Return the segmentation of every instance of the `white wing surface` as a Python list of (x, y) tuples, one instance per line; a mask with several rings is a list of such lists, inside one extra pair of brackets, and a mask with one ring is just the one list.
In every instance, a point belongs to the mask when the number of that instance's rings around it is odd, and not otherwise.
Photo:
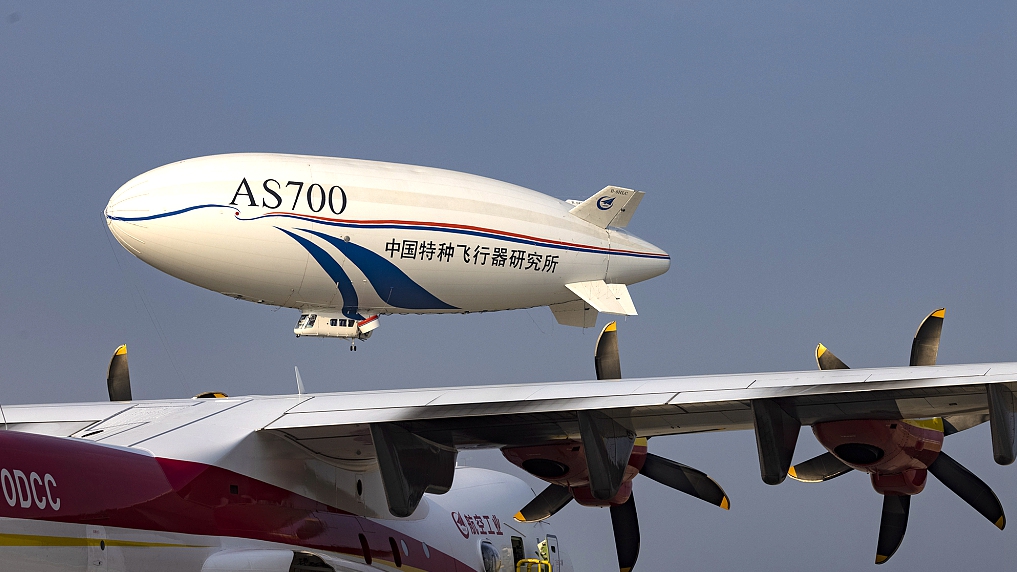
[(904, 419), (988, 412), (985, 384), (1003, 383), (1017, 390), (1017, 363), (981, 364), (655, 378), (622, 380), (486, 386), (312, 395), (262, 429), (279, 432), (326, 456), (345, 457), (344, 444), (369, 435), (370, 424), (395, 423), (420, 436), (454, 444), (458, 448), (484, 448), (543, 443), (566, 439), (580, 439), (577, 411), (600, 410), (640, 437), (753, 428), (751, 400), (780, 398), (795, 409), (802, 424), (841, 419)]
[[(360, 449), (370, 441), (370, 424), (395, 423), (418, 435), (454, 445), (458, 449), (534, 444), (581, 438), (576, 412), (599, 410), (640, 437), (753, 428), (752, 400), (779, 398), (795, 409), (802, 424), (842, 419), (900, 419), (988, 413), (985, 384), (1002, 384), (1017, 391), (1017, 362), (999, 363), (841, 370), (734, 374), (722, 375), (395, 390), (234, 398), (229, 403), (245, 402), (262, 412), (247, 431), (265, 430), (284, 435), (321, 454), (342, 459), (345, 441)], [(128, 414), (133, 422), (167, 425), (179, 418), (166, 411), (214, 400), (138, 401), (118, 403), (29, 405), (3, 407), (9, 429), (61, 435), (82, 434), (90, 427), (115, 423)], [(185, 423), (203, 423), (192, 418)]]

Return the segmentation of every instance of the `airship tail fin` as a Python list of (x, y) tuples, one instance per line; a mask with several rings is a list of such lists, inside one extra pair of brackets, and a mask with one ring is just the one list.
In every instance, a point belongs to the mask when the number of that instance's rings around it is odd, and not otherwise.
[(558, 323), (562, 325), (585, 328), (594, 327), (596, 323), (599, 312), (595, 309), (587, 302), (581, 298), (573, 301), (550, 305), (548, 305)]
[(607, 186), (596, 194), (572, 208), (569, 213), (599, 227), (605, 228), (609, 226), (624, 227), (628, 224), (645, 193), (635, 190), (612, 186)]
[(566, 284), (567, 288), (599, 312), (622, 315), (638, 315), (625, 284), (607, 284), (602, 280), (591, 281)]

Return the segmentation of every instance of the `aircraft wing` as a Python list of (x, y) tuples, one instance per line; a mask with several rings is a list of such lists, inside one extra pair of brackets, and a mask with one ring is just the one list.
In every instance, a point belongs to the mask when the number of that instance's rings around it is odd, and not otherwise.
[(1005, 465), (1016, 457), (1014, 390), (1017, 386), (1017, 362), (896, 368), (832, 370), (491, 386), (311, 396), (263, 427), (339, 464), (378, 464), (391, 514), (402, 517), (411, 515), (425, 492), (441, 494), (452, 486), (457, 450), (519, 446), (532, 452), (534, 446), (571, 442), (582, 445), (592, 488), (597, 488), (602, 499), (617, 493), (636, 438), (710, 431), (754, 429), (763, 481), (777, 485), (788, 474), (800, 426), (822, 421), (874, 419), (899, 420), (944, 417), (975, 425), (990, 418), (994, 458)]
[(800, 426), (823, 421), (874, 419), (899, 420), (941, 417), (958, 431), (989, 419), (995, 461), (1006, 465), (1016, 458), (1015, 425), (1017, 362), (871, 369), (854, 369), (443, 388), (281, 396), (7, 407), (3, 410), (10, 429), (101, 440), (132, 447), (171, 432), (201, 431), (207, 420), (220, 431), (226, 422), (237, 439), (256, 431), (286, 438), (325, 460), (358, 470), (379, 469), (391, 515), (410, 516), (425, 492), (440, 494), (451, 488), (458, 450), (581, 443), (590, 477), (607, 491), (617, 490), (636, 438), (711, 431), (755, 429), (762, 480), (775, 485), (787, 476)]
[[(370, 455), (371, 425), (397, 425), (421, 437), (461, 449), (496, 448), (508, 445), (532, 445), (580, 438), (579, 412), (600, 411), (639, 437), (731, 430), (753, 430), (752, 401), (777, 400), (804, 424), (843, 419), (899, 419), (969, 415), (983, 417), (989, 412), (986, 384), (999, 384), (1017, 392), (1017, 362), (1001, 363), (717, 375), (352, 392), (293, 396), (245, 397), (242, 401), (274, 400), (281, 409), (250, 429), (276, 432), (327, 458), (364, 460), (353, 452)], [(106, 403), (30, 405), (2, 407), (9, 429), (54, 435), (72, 435), (131, 414), (131, 422), (164, 418), (172, 424), (168, 413), (210, 401), (189, 399)]]
[(329, 457), (347, 458), (370, 437), (370, 425), (394, 424), (424, 438), (460, 449), (528, 445), (580, 438), (578, 411), (600, 411), (640, 437), (713, 431), (753, 429), (753, 400), (778, 400), (785, 409), (793, 410), (802, 424), (843, 419), (901, 419), (988, 413), (985, 384), (1003, 384), (1017, 391), (1017, 362), (980, 364), (743, 374), (445, 388), (313, 395), (262, 428), (284, 434), (313, 451)]

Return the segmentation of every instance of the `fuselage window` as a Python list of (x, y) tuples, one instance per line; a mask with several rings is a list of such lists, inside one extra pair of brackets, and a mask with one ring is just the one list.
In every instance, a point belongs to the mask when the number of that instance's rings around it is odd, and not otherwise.
[(338, 319), (331, 319), (330, 322), (330, 326), (334, 327), (338, 325)]
[(369, 566), (372, 564), (372, 557), (370, 547), (366, 538), (363, 533), (358, 535), (360, 541), (364, 559), (366, 564)]
[(422, 542), (422, 549), (424, 553), (426, 558), (430, 558), (430, 554), (428, 545), (424, 542)]
[(393, 556), (394, 562), (397, 568), (401, 568), (402, 564), (402, 561), (400, 552), (396, 542), (393, 537), (389, 537), (389, 541), (391, 550)]
[(310, 328), (314, 326), (316, 319), (316, 314), (313, 314), (309, 315), (308, 320), (306, 326), (308, 328)]
[(481, 544), (481, 553), (484, 569), (485, 572), (500, 572), (501, 568), (501, 564), (499, 554), (498, 552), (491, 543), (487, 541), (483, 541)]
[(299, 319), (297, 324), (296, 329), (302, 329), (306, 324), (308, 316), (307, 314), (302, 314)]

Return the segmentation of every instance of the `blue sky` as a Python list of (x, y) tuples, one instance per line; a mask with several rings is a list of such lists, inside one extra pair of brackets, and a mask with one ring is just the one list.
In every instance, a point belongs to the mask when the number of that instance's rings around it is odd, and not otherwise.
[[(917, 323), (933, 308), (947, 307), (940, 363), (1017, 360), (1014, 306), (1017, 170), (1017, 10), (1012, 3), (696, 3), (259, 3), (0, 2), (0, 403), (105, 400), (104, 369), (115, 346), (128, 342), (136, 397), (181, 397), (216, 388), (231, 394), (293, 392), (292, 366), (299, 365), (309, 392), (591, 378), (595, 331), (560, 327), (546, 309), (480, 315), (387, 317), (377, 334), (352, 354), (342, 342), (293, 338), (296, 312), (235, 301), (173, 279), (137, 261), (108, 237), (100, 214), (110, 195), (129, 178), (170, 161), (214, 153), (260, 151), (352, 157), (451, 168), (516, 183), (561, 198), (585, 198), (610, 183), (647, 192), (630, 230), (667, 250), (674, 260), (668, 274), (630, 289), (640, 315), (620, 323), (623, 372), (627, 377), (815, 368), (812, 350), (820, 340), (852, 366), (905, 365)], [(872, 565), (880, 502), (864, 475), (852, 474), (822, 485), (761, 484), (751, 432), (653, 439), (650, 450), (705, 470), (719, 480), (733, 499), (728, 513), (641, 479), (634, 487), (644, 533), (639, 569), (735, 567), (850, 570)], [(1000, 567), (1017, 557), (1012, 529), (1000, 533), (935, 481), (914, 501), (907, 539), (886, 568)], [(608, 513), (572, 506), (552, 521), (582, 570), (614, 569)], [(948, 438), (945, 449), (994, 487), (1006, 507), (1017, 511), (1017, 472), (992, 464), (987, 427)], [(499, 455), (474, 454), (464, 461), (507, 469)], [(821, 452), (807, 428), (797, 458)]]

